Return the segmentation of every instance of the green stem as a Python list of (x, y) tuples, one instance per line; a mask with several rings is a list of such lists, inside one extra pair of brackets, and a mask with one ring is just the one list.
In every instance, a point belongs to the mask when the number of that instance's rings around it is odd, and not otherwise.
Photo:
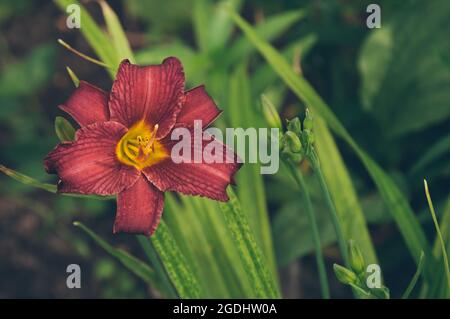
[(303, 176), (298, 168), (291, 161), (287, 161), (287, 164), (293, 176), (299, 187), (306, 205), (306, 209), (310, 225), (312, 230), (315, 249), (316, 260), (318, 269), (320, 283), (322, 295), (324, 299), (329, 299), (330, 295), (329, 286), (326, 272), (324, 258), (322, 253), (322, 249), (320, 239), (318, 227), (314, 211), (312, 205), (308, 190), (305, 182)]
[(343, 234), (335, 207), (333, 202), (321, 169), (319, 161), (317, 155), (313, 149), (310, 153), (312, 155), (308, 156), (308, 157), (318, 178), (322, 191), (325, 197), (327, 206), (328, 206), (330, 215), (336, 234), (340, 251), (343, 259), (346, 266), (349, 267), (349, 260), (347, 247), (344, 235)]

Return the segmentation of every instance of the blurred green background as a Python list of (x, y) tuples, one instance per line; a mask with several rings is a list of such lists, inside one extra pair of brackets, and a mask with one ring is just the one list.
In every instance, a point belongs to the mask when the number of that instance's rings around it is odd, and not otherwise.
[[(322, 1), (265, 1), (247, 0), (240, 3), (240, 13), (249, 21), (258, 26), (272, 17), (282, 17), (261, 31), (305, 76), (332, 108), (354, 138), (393, 178), (408, 197), (432, 240), (434, 232), (423, 192), (422, 179), (427, 177), (438, 213), (442, 212), (450, 190), (450, 75), (450, 3), (445, 0), (421, 1), (376, 1), (382, 7), (382, 28), (374, 32), (366, 27), (366, 7), (371, 1), (332, 0)], [(158, 297), (158, 295), (94, 244), (72, 224), (72, 220), (82, 220), (109, 242), (144, 258), (134, 237), (125, 235), (113, 236), (111, 232), (115, 208), (114, 202), (60, 197), (27, 187), (0, 175), (0, 298), (21, 297)], [(44, 3), (22, 0), (8, 1), (0, 0), (0, 163), (43, 181), (56, 181), (43, 170), (42, 160), (58, 141), (53, 128), (54, 116), (66, 116), (56, 107), (72, 93), (73, 85), (65, 70), (66, 65), (75, 70), (78, 76), (107, 90), (112, 84), (105, 69), (80, 59), (57, 44), (56, 39), (61, 38), (82, 52), (94, 55), (78, 31), (67, 29), (64, 15), (53, 2)], [(119, 16), (139, 64), (158, 63), (169, 53), (178, 55), (184, 62), (188, 88), (204, 83), (219, 105), (227, 105), (228, 77), (236, 75), (236, 60), (245, 59), (254, 101), (265, 91), (276, 102), (283, 118), (290, 118), (304, 111), (304, 106), (286, 88), (261, 58), (232, 26), (220, 32), (232, 34), (226, 50), (213, 50), (220, 38), (209, 39), (209, 44), (197, 43), (193, 22), (194, 1), (129, 0), (108, 2)], [(320, 296), (309, 227), (297, 192), (283, 178), (268, 176), (265, 181), (275, 251), (285, 298)], [(398, 232), (366, 171), (350, 149), (337, 139), (338, 145), (357, 190), (387, 284), (394, 294), (407, 284), (416, 269)], [(322, 240), (326, 243), (325, 256), (329, 264), (339, 260), (332, 226), (326, 219), (318, 186), (312, 178), (309, 183), (318, 210)], [(65, 286), (66, 266), (72, 262), (82, 266), (83, 288), (70, 290)], [(103, 24), (100, 6), (92, 1), (85, 1), (87, 8), (99, 23)], [(332, 289), (335, 296), (350, 296), (349, 291), (333, 280)], [(204, 0), (204, 4), (213, 6), (216, 2)], [(200, 50), (205, 45), (212, 50)]]

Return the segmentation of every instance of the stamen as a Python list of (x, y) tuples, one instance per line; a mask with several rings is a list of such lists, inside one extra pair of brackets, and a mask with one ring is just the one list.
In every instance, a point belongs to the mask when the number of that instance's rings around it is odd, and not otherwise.
[(139, 123), (134, 127), (130, 128), (128, 132), (121, 140), (118, 145), (118, 149), (116, 151), (120, 160), (126, 164), (135, 166), (136, 168), (141, 169), (159, 161), (167, 155), (157, 140), (157, 134), (159, 127), (158, 123), (151, 128), (145, 125), (145, 123)]

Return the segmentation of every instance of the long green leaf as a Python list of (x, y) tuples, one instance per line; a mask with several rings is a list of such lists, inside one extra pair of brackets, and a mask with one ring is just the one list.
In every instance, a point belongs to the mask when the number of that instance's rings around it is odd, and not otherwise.
[(402, 299), (406, 299), (409, 297), (416, 285), (423, 270), (424, 262), (424, 255), (422, 251), (422, 253), (416, 271), (408, 286), (402, 296)]
[[(41, 182), (33, 178), (21, 173), (6, 167), (0, 164), (0, 172), (1, 172), (19, 182), (26, 185), (45, 190), (52, 193), (57, 193), (57, 186), (53, 184)], [(99, 200), (108, 200), (114, 197), (106, 196), (86, 195), (66, 193), (60, 193), (63, 195), (73, 197), (83, 198), (87, 198)]]
[(80, 8), (81, 24), (80, 31), (91, 45), (95, 52), (100, 58), (105, 63), (109, 66), (108, 71), (111, 76), (115, 76), (119, 61), (118, 55), (117, 55), (113, 45), (106, 35), (97, 25), (87, 10), (76, 0), (55, 0), (56, 3), (65, 14), (68, 6), (74, 4), (78, 5)]
[(23, 174), (16, 171), (8, 168), (2, 165), (0, 165), (0, 171), (6, 175), (23, 184), (42, 189), (52, 193), (56, 193), (57, 189), (56, 185), (47, 183), (43, 183), (38, 181), (35, 179)]
[(194, 30), (197, 44), (202, 52), (208, 52), (210, 48), (208, 32), (209, 28), (208, 18), (211, 13), (211, 6), (207, 0), (195, 0), (193, 6), (193, 10), (192, 12), (193, 16)]
[(79, 227), (101, 247), (108, 253), (117, 259), (129, 270), (149, 284), (155, 287), (159, 291), (164, 291), (160, 285), (155, 273), (153, 269), (143, 262), (125, 251), (115, 248), (109, 244), (99, 236), (86, 226), (80, 222), (76, 221), (73, 226)]
[(129, 59), (131, 63), (135, 63), (131, 49), (125, 33), (119, 20), (116, 14), (107, 3), (107, 2), (102, 0), (100, 3), (105, 20), (107, 26), (108, 32), (112, 40), (117, 56), (119, 60), (125, 59)]
[(369, 264), (374, 263), (378, 263), (375, 251), (368, 230), (365, 218), (357, 197), (356, 192), (348, 172), (333, 138), (325, 123), (320, 117), (316, 117), (314, 125), (315, 125), (316, 147), (319, 156), (322, 170), (335, 205), (338, 216), (346, 241), (353, 239), (361, 249), (365, 259)]
[[(270, 225), (266, 203), (266, 199), (264, 185), (259, 163), (248, 163), (241, 168), (237, 178), (237, 183), (241, 186), (236, 190), (244, 212), (248, 215), (249, 221), (257, 241), (263, 249), (264, 254), (270, 265), (272, 272), (276, 275), (276, 267)], [(231, 127), (240, 127), (246, 129), (260, 126), (261, 116), (253, 106), (250, 85), (245, 65), (239, 65), (231, 76), (230, 81), (230, 85), (229, 104), (228, 111), (230, 119), (229, 123)], [(253, 152), (257, 155), (257, 144), (248, 142), (245, 154), (241, 154), (241, 159)]]
[(164, 267), (150, 239), (143, 235), (138, 235), (137, 239), (145, 253), (150, 262), (151, 267), (153, 268), (156, 274), (156, 278), (160, 283), (161, 288), (164, 289), (162, 292), (167, 298), (177, 298), (178, 296), (176, 291), (172, 284)]
[(247, 216), (242, 211), (239, 202), (231, 187), (228, 187), (227, 192), (230, 199), (228, 202), (219, 204), (226, 221), (228, 229), (232, 236), (239, 251), (241, 259), (247, 272), (254, 290), (258, 298), (279, 298), (280, 294), (276, 287), (275, 281), (268, 267), (263, 254), (256, 242), (252, 231), (248, 222)]
[(437, 219), (434, 207), (429, 191), (428, 185), (426, 180), (424, 180), (424, 184), (425, 192), (430, 211), (436, 231), (437, 235), (437, 240), (439, 240), (439, 245), (441, 250), (443, 262), (445, 270), (445, 276), (447, 281), (447, 285), (445, 294), (448, 294), (450, 291), (450, 272), (449, 261), (447, 253), (446, 246), (443, 236), (440, 229), (439, 223)]
[[(358, 145), (328, 106), (305, 79), (294, 72), (288, 62), (268, 43), (261, 38), (254, 30), (251, 25), (241, 18), (236, 12), (229, 11), (235, 22), (293, 92), (310, 107), (318, 113), (326, 122), (332, 130), (349, 144), (363, 163), (375, 182), (379, 190), (398, 226), (412, 255), (418, 264), (422, 250), (428, 258), (431, 254), (431, 250), (424, 233), (411, 208), (406, 198), (392, 180)], [(428, 278), (432, 277), (433, 269), (427, 265), (425, 271)]]
[[(285, 32), (287, 29), (306, 16), (305, 12), (301, 10), (296, 10), (282, 13), (268, 18), (267, 21), (263, 22), (255, 27), (255, 32), (263, 39), (270, 41), (276, 38)], [(254, 48), (246, 37), (241, 37), (235, 41), (232, 47), (227, 52), (224, 63), (235, 63), (245, 58), (254, 51)]]
[(213, 14), (208, 31), (209, 46), (214, 50), (224, 48), (231, 35), (233, 28), (233, 22), (230, 17), (225, 11), (220, 9), (222, 5), (223, 6), (231, 6), (235, 11), (239, 11), (240, 8), (243, 1), (241, 0), (223, 0), (218, 2), (213, 9)]
[(153, 244), (165, 266), (167, 272), (180, 297), (183, 298), (199, 298), (204, 295), (201, 290), (199, 280), (193, 274), (182, 252), (173, 237), (170, 231), (164, 221), (161, 221), (159, 226), (155, 233), (151, 238)]

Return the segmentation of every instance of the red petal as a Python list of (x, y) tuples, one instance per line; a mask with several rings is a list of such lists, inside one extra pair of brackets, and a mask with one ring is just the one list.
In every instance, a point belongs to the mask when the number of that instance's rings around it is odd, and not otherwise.
[(119, 193), (117, 199), (117, 212), (113, 231), (114, 233), (121, 232), (144, 234), (148, 236), (153, 234), (159, 223), (163, 211), (164, 201), (163, 193), (151, 184), (148, 181), (143, 175), (140, 176), (133, 186)]
[[(214, 139), (210, 141), (203, 141), (203, 147), (210, 143), (214, 143), (217, 147), (221, 149), (224, 157), (223, 163), (206, 163), (203, 158), (202, 163), (175, 163), (170, 157), (161, 162), (146, 168), (143, 171), (146, 176), (156, 187), (162, 191), (174, 191), (189, 195), (196, 195), (205, 196), (216, 200), (227, 201), (228, 197), (226, 193), (226, 187), (234, 182), (234, 175), (241, 165), (237, 160), (236, 154), (224, 144)], [(166, 149), (171, 150), (176, 141), (168, 141), (167, 137), (164, 142)], [(199, 150), (192, 141), (191, 156), (194, 157), (194, 152)], [(225, 162), (227, 157), (231, 163)]]
[(184, 126), (193, 127), (194, 120), (202, 120), (203, 127), (207, 127), (221, 114), (221, 110), (219, 110), (212, 98), (207, 94), (203, 85), (192, 89), (186, 92), (185, 97), (185, 101), (177, 119), (177, 123), (180, 123)]
[(133, 167), (122, 165), (116, 158), (115, 150), (117, 143), (126, 132), (127, 129), (119, 123), (113, 122), (98, 122), (82, 128), (77, 131), (76, 136), (76, 141), (60, 143), (53, 151), (48, 154), (44, 161), (47, 172), (58, 174), (60, 181), (58, 185), (59, 192), (87, 194), (110, 195), (121, 192), (125, 188), (133, 184), (140, 175), (139, 171)]
[(117, 121), (128, 127), (143, 119), (152, 126), (158, 124), (159, 126), (157, 138), (161, 138), (166, 136), (176, 122), (176, 118), (181, 109), (184, 98), (184, 75), (181, 63), (178, 59), (172, 57), (164, 60), (161, 65), (153, 65), (142, 67), (131, 64), (128, 60), (124, 60), (121, 64), (112, 88), (109, 104), (111, 115), (111, 120)]
[(108, 121), (109, 117), (108, 102), (108, 94), (104, 91), (84, 81), (80, 81), (79, 86), (64, 104), (59, 106), (64, 111), (71, 115), (77, 122), (81, 126), (86, 126), (98, 122), (103, 122)]

